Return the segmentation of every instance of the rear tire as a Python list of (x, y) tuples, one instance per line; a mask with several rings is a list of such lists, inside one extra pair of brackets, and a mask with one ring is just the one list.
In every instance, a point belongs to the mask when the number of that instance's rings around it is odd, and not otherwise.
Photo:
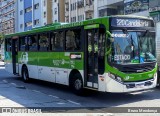
[(27, 67), (25, 67), (27, 66), (23, 67), (22, 72), (22, 77), (24, 82), (27, 83), (29, 82), (29, 76)]
[(70, 84), (70, 86), (74, 94), (75, 93), (77, 95), (83, 95), (84, 93), (83, 82), (82, 78), (80, 74), (75, 74), (72, 78), (72, 80)]

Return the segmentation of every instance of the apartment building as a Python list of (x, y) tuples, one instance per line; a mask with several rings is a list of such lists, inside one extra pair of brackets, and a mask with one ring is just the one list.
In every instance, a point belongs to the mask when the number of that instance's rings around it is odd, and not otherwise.
[(53, 12), (52, 17), (52, 22), (65, 22), (65, 4), (64, 0), (52, 0), (52, 4), (53, 2), (52, 7), (52, 14)]
[(160, 0), (149, 0), (149, 12), (151, 17), (153, 17), (154, 21), (158, 23), (159, 21), (160, 23)]
[(15, 31), (15, 0), (0, 0), (0, 32), (4, 34), (8, 34), (16, 32)]
[(94, 3), (94, 7), (95, 5), (94, 10), (94, 14), (95, 18), (100, 17), (114, 15), (119, 15), (124, 14), (124, 0), (95, 0)]
[(46, 25), (52, 23), (52, 0), (17, 0), (17, 7), (16, 14), (17, 12), (16, 23), (16, 30), (17, 32), (21, 32), (25, 31), (30, 30), (33, 28), (34, 28)]
[(94, 18), (94, 0), (65, 0), (65, 22), (76, 22), (80, 21)]

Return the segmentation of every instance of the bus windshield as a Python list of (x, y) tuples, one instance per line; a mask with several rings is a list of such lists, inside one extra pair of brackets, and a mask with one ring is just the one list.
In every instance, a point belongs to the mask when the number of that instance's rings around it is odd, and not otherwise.
[(155, 32), (143, 31), (129, 31), (126, 33), (125, 33), (122, 31), (112, 31), (112, 37), (114, 38), (112, 43), (111, 46), (111, 51), (109, 56), (109, 60), (111, 63), (122, 64), (133, 64), (138, 63), (153, 62), (156, 60), (155, 55)]

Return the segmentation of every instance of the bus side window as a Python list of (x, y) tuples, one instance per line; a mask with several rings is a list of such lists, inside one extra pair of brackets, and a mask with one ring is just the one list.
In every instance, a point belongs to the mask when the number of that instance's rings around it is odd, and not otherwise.
[(30, 35), (28, 38), (29, 51), (36, 51), (37, 49), (37, 35)]
[(28, 49), (28, 37), (26, 36), (22, 37), (20, 37), (20, 51), (27, 51)]
[(66, 35), (65, 40), (66, 38), (65, 43), (65, 50), (80, 50), (81, 48), (81, 42), (80, 44), (81, 41), (80, 40), (81, 36), (80, 38), (81, 32), (81, 30), (79, 29), (76, 29), (72, 30), (66, 31)]
[(53, 49), (58, 50), (62, 51), (63, 50), (63, 46), (64, 36), (64, 32), (58, 32), (55, 34), (54, 43), (55, 47), (54, 45), (55, 48)]
[(51, 45), (51, 49), (52, 51), (55, 50), (55, 43), (54, 45), (55, 36), (53, 32), (51, 34), (50, 32), (50, 37)]
[(49, 49), (49, 38), (48, 33), (42, 33), (44, 34), (40, 34), (39, 39), (39, 51), (48, 51)]

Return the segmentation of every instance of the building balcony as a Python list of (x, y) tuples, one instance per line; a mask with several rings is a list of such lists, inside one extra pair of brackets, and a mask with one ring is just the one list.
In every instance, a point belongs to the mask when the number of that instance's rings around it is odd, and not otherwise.
[(69, 11), (69, 7), (67, 7), (66, 6), (65, 11)]
[(89, 5), (85, 6), (85, 12), (89, 12), (94, 11), (94, 5)]
[(10, 5), (15, 3), (15, 1), (14, 0), (10, 0), (12, 1), (3, 2), (1, 5), (0, 9), (4, 9)]
[(69, 16), (69, 11), (65, 11), (65, 16)]

